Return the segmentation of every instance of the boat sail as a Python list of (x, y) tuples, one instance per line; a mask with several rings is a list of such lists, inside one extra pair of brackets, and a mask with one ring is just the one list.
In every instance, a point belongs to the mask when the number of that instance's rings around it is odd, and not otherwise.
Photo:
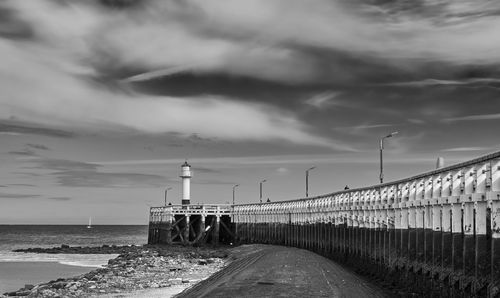
[(93, 218), (89, 217), (89, 222), (87, 228), (88, 229), (92, 228), (91, 223), (91, 219)]

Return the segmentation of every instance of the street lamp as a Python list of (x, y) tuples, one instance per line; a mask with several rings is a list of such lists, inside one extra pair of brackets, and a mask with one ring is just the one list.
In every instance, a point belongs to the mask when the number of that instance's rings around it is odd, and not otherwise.
[(262, 203), (262, 184), (268, 180), (266, 180), (265, 179), (261, 181), (260, 184), (260, 203)]
[(306, 183), (306, 198), (308, 197), (309, 181), (309, 171), (310, 171), (316, 168), (314, 165), (313, 167), (312, 167), (307, 170), (306, 171), (306, 177), (305, 175)]
[(380, 139), (380, 182), (382, 185), (384, 177), (383, 172), (383, 155), (384, 143), (384, 139), (392, 137), (397, 134), (398, 134), (398, 131), (394, 131), (396, 132), (393, 132)]
[(169, 187), (165, 189), (165, 200), (164, 205), (167, 206), (167, 194), (168, 190), (171, 190), (172, 188), (173, 187)]
[(239, 186), (239, 184), (235, 184), (237, 185), (234, 185), (232, 191), (233, 189), (232, 196), (233, 201), (232, 199), (233, 202), (233, 206), (235, 203), (235, 188)]

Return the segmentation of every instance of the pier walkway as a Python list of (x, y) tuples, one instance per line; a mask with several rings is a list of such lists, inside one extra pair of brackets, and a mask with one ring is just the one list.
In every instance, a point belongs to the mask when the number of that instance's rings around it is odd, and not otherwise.
[(219, 297), (361, 297), (387, 297), (386, 293), (378, 287), (334, 262), (326, 258), (303, 249), (269, 245), (245, 245), (232, 250), (234, 255), (243, 255), (221, 271), (177, 296), (178, 298)]

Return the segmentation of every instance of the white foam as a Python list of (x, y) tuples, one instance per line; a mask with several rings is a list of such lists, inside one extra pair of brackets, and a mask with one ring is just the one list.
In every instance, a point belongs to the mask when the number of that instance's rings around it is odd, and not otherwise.
[(115, 258), (119, 255), (117, 254), (64, 254), (28, 253), (5, 251), (0, 251), (0, 262), (56, 262), (61, 264), (74, 266), (85, 267), (102, 267), (107, 264), (108, 260)]

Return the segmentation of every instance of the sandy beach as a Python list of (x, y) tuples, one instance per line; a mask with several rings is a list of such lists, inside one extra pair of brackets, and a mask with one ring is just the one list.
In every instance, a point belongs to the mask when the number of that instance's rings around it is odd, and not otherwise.
[[(121, 252), (119, 256), (109, 260), (107, 265), (102, 268), (78, 267), (43, 262), (33, 263), (5, 263), (4, 273), (10, 275), (4, 279), (10, 282), (4, 296), (44, 297), (92, 297), (96, 296), (113, 297), (153, 297), (158, 294), (162, 297), (168, 297), (176, 294), (188, 287), (208, 277), (225, 266), (228, 253), (228, 248), (169, 246), (138, 246), (70, 247), (66, 245), (56, 248), (44, 248), (26, 249), (25, 254), (44, 253), (70, 253), (79, 254), (83, 252), (90, 253), (97, 251), (113, 254)], [(39, 277), (38, 281), (35, 277), (29, 287), (23, 287), (27, 279), (25, 274), (32, 274)], [(39, 270), (50, 272), (52, 274), (41, 274)]]
[(87, 273), (97, 268), (95, 267), (86, 267), (65, 265), (55, 262), (0, 262), (0, 293), (15, 291), (23, 287), (27, 284), (35, 285), (36, 284), (67, 276), (75, 276)]

